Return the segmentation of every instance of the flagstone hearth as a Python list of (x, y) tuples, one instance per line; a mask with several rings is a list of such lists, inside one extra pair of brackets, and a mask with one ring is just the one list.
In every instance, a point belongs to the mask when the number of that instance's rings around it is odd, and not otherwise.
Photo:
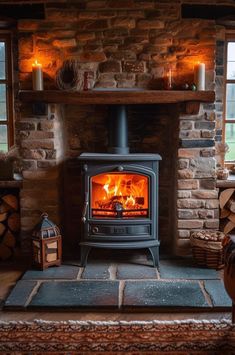
[(133, 255), (132, 260), (113, 256), (105, 259), (105, 263), (96, 257), (90, 259), (86, 267), (82, 268), (75, 262), (68, 262), (59, 267), (52, 267), (42, 271), (28, 270), (16, 284), (5, 302), (4, 310), (67, 310), (100, 309), (125, 310), (129, 309), (138, 310), (190, 311), (231, 311), (231, 301), (225, 291), (221, 277), (221, 273), (215, 270), (197, 267), (190, 258), (167, 259), (162, 258), (159, 269), (152, 267), (146, 255)]

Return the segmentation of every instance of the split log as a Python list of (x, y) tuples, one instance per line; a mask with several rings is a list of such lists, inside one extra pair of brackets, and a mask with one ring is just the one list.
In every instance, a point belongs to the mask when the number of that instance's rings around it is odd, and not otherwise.
[(20, 213), (18, 212), (19, 208), (19, 201), (17, 200), (20, 198), (9, 189), (7, 191), (3, 191), (0, 195), (0, 260), (6, 260), (14, 254), (17, 243), (18, 234), (20, 230)]
[(2, 222), (6, 220), (7, 218), (7, 213), (0, 213), (0, 222)]
[(6, 229), (5, 225), (2, 223), (0, 223), (0, 236), (4, 236), (3, 235)]
[(230, 212), (229, 216), (228, 217), (229, 220), (235, 224), (235, 214)]
[(0, 200), (0, 213), (4, 213), (10, 211), (11, 209), (10, 205), (9, 205), (3, 201), (1, 202)]
[(225, 219), (224, 229), (224, 233), (227, 234), (231, 232), (235, 227), (235, 188), (228, 188), (221, 192), (219, 197), (220, 213), (220, 217), (221, 219)]
[(235, 199), (231, 197), (226, 204), (227, 209), (231, 211), (233, 213), (235, 213)]
[(11, 231), (16, 232), (18, 232), (20, 228), (20, 214), (17, 212), (12, 213), (10, 216), (9, 216), (7, 221), (8, 227), (9, 227)]
[(2, 243), (0, 245), (0, 259), (5, 260), (9, 258), (12, 254), (12, 250), (8, 247)]
[(225, 208), (223, 208), (220, 212), (220, 217), (221, 219), (225, 218), (229, 216), (231, 212)]
[(18, 200), (16, 196), (12, 194), (8, 194), (4, 196), (3, 195), (2, 200), (10, 206), (13, 210), (17, 211), (18, 209)]
[(235, 227), (235, 223), (231, 221), (228, 221), (224, 228), (224, 233), (227, 234), (232, 231)]
[(222, 209), (223, 209), (231, 197), (232, 195), (235, 191), (235, 189), (233, 188), (228, 188), (230, 189), (226, 189), (220, 193), (219, 202), (221, 210)]
[(4, 237), (2, 243), (3, 244), (6, 246), (11, 247), (9, 248), (14, 248), (16, 244), (16, 239), (12, 232), (9, 229), (4, 235)]

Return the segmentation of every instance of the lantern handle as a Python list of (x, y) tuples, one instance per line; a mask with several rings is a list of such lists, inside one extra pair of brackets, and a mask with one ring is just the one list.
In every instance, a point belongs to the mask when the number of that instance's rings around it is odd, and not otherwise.
[(48, 214), (45, 212), (44, 212), (41, 214), (41, 218), (45, 219), (48, 218)]

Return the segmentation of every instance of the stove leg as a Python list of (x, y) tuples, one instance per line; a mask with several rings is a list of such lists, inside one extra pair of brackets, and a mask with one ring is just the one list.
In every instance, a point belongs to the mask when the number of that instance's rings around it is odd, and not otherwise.
[(91, 249), (91, 247), (89, 246), (81, 246), (81, 253), (80, 251), (81, 258), (80, 263), (82, 267), (85, 267), (87, 263), (87, 261), (88, 255)]
[(159, 267), (159, 247), (157, 246), (152, 246), (154, 247), (150, 247), (148, 248), (151, 254), (153, 261), (153, 266), (155, 267)]

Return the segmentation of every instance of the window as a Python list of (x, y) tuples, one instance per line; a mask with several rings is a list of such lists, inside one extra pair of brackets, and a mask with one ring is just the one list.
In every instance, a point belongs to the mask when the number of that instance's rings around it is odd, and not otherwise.
[(225, 88), (225, 103), (224, 126), (224, 138), (229, 147), (229, 152), (227, 153), (225, 158), (226, 162), (231, 162), (235, 161), (235, 38), (232, 40), (228, 39), (227, 43), (226, 52)]
[(9, 147), (13, 144), (13, 97), (12, 74), (12, 66), (11, 43), (11, 38), (10, 34), (0, 32), (0, 151), (8, 151)]

